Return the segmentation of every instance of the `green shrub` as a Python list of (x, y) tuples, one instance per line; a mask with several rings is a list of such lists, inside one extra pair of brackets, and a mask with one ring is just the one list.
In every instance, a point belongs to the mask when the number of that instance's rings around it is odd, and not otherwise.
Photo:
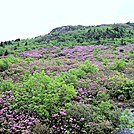
[(34, 71), (38, 69), (38, 66), (37, 65), (33, 65), (32, 68)]
[(26, 62), (29, 63), (35, 59), (33, 57), (29, 57), (24, 60), (28, 61)]
[(96, 65), (92, 64), (88, 58), (84, 63), (85, 64), (81, 64), (78, 68), (86, 73), (97, 73), (98, 71), (98, 67), (97, 69)]
[(96, 59), (99, 61), (103, 61), (103, 58), (100, 56), (96, 56)]
[(76, 75), (69, 72), (62, 72), (60, 76), (62, 80), (63, 81), (67, 84), (71, 84), (75, 85), (77, 81), (77, 76)]
[(37, 123), (36, 123), (34, 127), (32, 132), (29, 134), (52, 134), (52, 129), (48, 128), (50, 127), (45, 124)]
[(70, 73), (74, 75), (78, 77), (76, 78), (81, 78), (86, 75), (85, 71), (84, 71), (80, 69), (73, 68), (69, 70), (69, 74)]
[(63, 51), (59, 48), (58, 48), (54, 51), (57, 53)]
[[(119, 122), (120, 110), (110, 102), (109, 101), (105, 102), (102, 101), (101, 103), (96, 106), (88, 105), (89, 104), (85, 105), (80, 103), (78, 104), (70, 105), (68, 109), (66, 111), (66, 116), (62, 117), (62, 119), (59, 119), (56, 125), (59, 123), (60, 126), (60, 123), (66, 124), (66, 131), (67, 131), (71, 133), (79, 133), (77, 134), (86, 133), (92, 133), (96, 134), (105, 133), (110, 134), (110, 133), (115, 131), (115, 127), (118, 127)], [(56, 127), (58, 127), (57, 125)]]
[(95, 56), (99, 53), (100, 49), (96, 48), (93, 50), (93, 56)]
[(8, 70), (9, 64), (8, 60), (4, 59), (1, 59), (0, 62), (0, 71), (2, 72), (6, 70), (7, 68)]
[(22, 60), (18, 57), (15, 57), (11, 55), (5, 58), (1, 59), (0, 60), (0, 71), (4, 71), (8, 69), (10, 64), (16, 63)]
[(14, 90), (14, 86), (11, 80), (3, 80), (1, 77), (0, 80), (0, 92), (11, 91), (9, 90)]
[(124, 68), (126, 64), (126, 62), (124, 60), (120, 59), (115, 59), (113, 63), (112, 69), (118, 70), (119, 71), (123, 69), (124, 69)]
[(123, 82), (125, 83), (122, 84), (122, 89), (126, 99), (134, 99), (134, 80), (126, 79), (127, 80)]
[(0, 56), (3, 56), (5, 52), (5, 49), (0, 47)]
[(120, 119), (119, 117), (120, 123), (120, 128), (134, 128), (134, 118), (132, 119), (130, 119), (132, 115), (133, 114), (129, 113), (129, 109), (125, 109), (121, 114)]
[(108, 65), (109, 60), (107, 58), (103, 58), (103, 65)]
[(62, 64), (62, 61), (56, 59), (56, 63), (58, 66)]
[(118, 73), (119, 74), (114, 75), (114, 76), (109, 78), (107, 87), (109, 90), (109, 94), (110, 92), (111, 97), (115, 97), (120, 100), (128, 100), (133, 99), (134, 93), (134, 80), (132, 80), (125, 78), (125, 76)]
[(113, 53), (114, 55), (118, 55), (120, 54), (116, 51), (114, 51)]
[(24, 109), (26, 108), (34, 111), (38, 113), (39, 115), (47, 117), (51, 116), (51, 114), (57, 111), (58, 111), (59, 108), (65, 107), (66, 103), (70, 103), (71, 99), (76, 93), (72, 84), (67, 84), (63, 81), (62, 80), (60, 76), (56, 76), (53, 78), (49, 77), (49, 76), (44, 74), (44, 70), (40, 73), (35, 73), (32, 75), (27, 71), (23, 78), (22, 82), (22, 86), (18, 88), (16, 88), (15, 94), (15, 98), (13, 108), (18, 109)]
[(134, 50), (132, 48), (129, 52), (129, 56), (132, 57), (134, 57)]
[(96, 99), (99, 101), (103, 101), (101, 100), (105, 101), (109, 99), (109, 94), (108, 94), (104, 91), (99, 91), (97, 94)]

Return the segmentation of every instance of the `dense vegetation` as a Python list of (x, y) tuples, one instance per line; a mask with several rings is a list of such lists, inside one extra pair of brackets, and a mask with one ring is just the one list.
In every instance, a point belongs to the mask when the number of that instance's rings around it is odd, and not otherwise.
[(81, 45), (89, 45), (93, 44), (97, 45), (97, 44), (101, 45), (105, 44), (115, 46), (121, 45), (125, 45), (129, 43), (133, 43), (134, 41), (134, 23), (129, 23), (129, 22), (125, 24), (102, 25), (94, 26), (80, 26), (82, 25), (74, 26), (65, 26), (53, 29), (50, 33), (43, 36), (39, 36), (32, 39), (24, 39), (20, 40), (19, 38), (15, 40), (2, 42), (0, 44), (0, 55), (5, 55), (16, 53), (21, 51), (34, 49), (37, 48), (56, 46), (60, 46), (62, 47), (67, 46), (72, 47), (70, 46)]
[(134, 107), (134, 23), (128, 23), (124, 24), (114, 24), (94, 26), (65, 26), (53, 29), (49, 34), (31, 39), (18, 39), (10, 41), (1, 42), (0, 45), (0, 132), (4, 134), (14, 133), (15, 134), (21, 133), (25, 134), (29, 133), (34, 134), (56, 134), (60, 133), (67, 134), (107, 134), (116, 133), (119, 128), (134, 128), (134, 119), (129, 112), (129, 109)]

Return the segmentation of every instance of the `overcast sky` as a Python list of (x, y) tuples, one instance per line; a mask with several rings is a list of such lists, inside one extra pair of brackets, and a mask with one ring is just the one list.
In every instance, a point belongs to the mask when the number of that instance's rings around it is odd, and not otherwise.
[(17, 38), (21, 38), (22, 39), (27, 38), (31, 38), (37, 36), (46, 34), (52, 30), (52, 29), (60, 26), (69, 25), (91, 25), (121, 23), (125, 23), (129, 21), (134, 23), (134, 0), (0, 0), (0, 41), (13, 40)]

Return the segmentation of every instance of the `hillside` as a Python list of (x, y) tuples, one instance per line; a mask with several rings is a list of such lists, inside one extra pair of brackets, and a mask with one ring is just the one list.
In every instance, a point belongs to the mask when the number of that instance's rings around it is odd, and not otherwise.
[(65, 46), (84, 45), (94, 45), (92, 44), (99, 45), (110, 45), (114, 46), (123, 45), (134, 42), (134, 23), (129, 23), (129, 22), (125, 24), (114, 24), (93, 26), (84, 26), (80, 25), (76, 26), (64, 26), (57, 28), (54, 29), (49, 33), (43, 36), (36, 37), (32, 39), (21, 39), (23, 40), (18, 39), (11, 41), (0, 42), (0, 55), (5, 55), (16, 52), (20, 51), (29, 50), (37, 48), (47, 47), (55, 45), (56, 46)]
[(134, 23), (128, 23), (124, 24), (106, 24), (94, 26), (84, 26), (80, 25), (76, 26), (64, 26), (53, 29), (50, 33), (30, 39), (18, 39), (10, 41), (1, 42), (0, 45), (0, 119), (0, 132), (3, 134), (18, 133), (22, 134), (26, 133), (33, 134), (109, 134), (116, 134), (121, 128), (125, 128), (129, 131), (134, 128), (134, 50)]

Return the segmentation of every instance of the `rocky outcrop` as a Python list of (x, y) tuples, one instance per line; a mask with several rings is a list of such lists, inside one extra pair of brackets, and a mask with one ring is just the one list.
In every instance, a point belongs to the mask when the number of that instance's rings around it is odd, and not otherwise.
[(134, 129), (128, 128), (121, 128), (121, 130), (120, 128), (116, 134), (134, 134)]
[(50, 33), (59, 32), (67, 32), (76, 30), (84, 28), (86, 26), (79, 25), (77, 26), (66, 26), (58, 27), (52, 30)]
[(59, 27), (52, 30), (51, 33), (54, 32), (64, 32), (73, 31), (73, 28), (69, 26), (62, 26), (64, 27)]

